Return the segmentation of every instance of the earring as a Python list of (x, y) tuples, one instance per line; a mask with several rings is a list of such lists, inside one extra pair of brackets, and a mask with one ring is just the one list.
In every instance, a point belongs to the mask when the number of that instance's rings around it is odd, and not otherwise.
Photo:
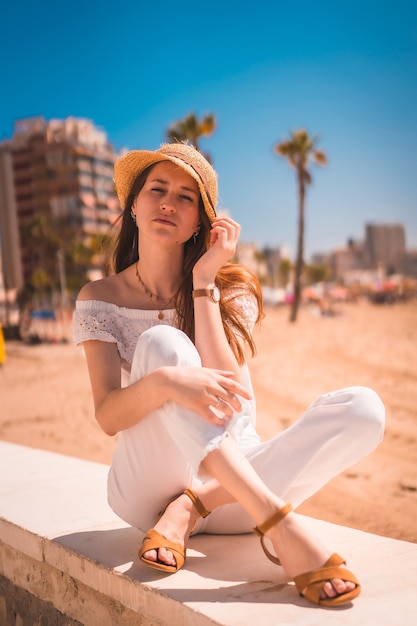
[(132, 220), (136, 223), (136, 215), (133, 210), (132, 208), (130, 213), (131, 213)]
[(194, 244), (196, 244), (197, 238), (199, 234), (200, 230), (200, 226), (198, 226), (196, 230), (193, 234), (193, 238)]

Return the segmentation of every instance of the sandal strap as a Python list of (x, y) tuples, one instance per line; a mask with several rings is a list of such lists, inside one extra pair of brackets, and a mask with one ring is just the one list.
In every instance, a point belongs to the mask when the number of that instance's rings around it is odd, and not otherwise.
[(341, 566), (346, 564), (345, 560), (336, 553), (334, 553), (324, 564), (322, 567), (312, 571), (304, 573), (294, 577), (294, 581), (297, 587), (300, 591), (308, 586), (318, 582), (325, 582), (333, 578), (341, 578), (359, 584), (355, 576), (347, 569)]
[(265, 533), (271, 528), (285, 517), (288, 513), (292, 511), (292, 507), (291, 504), (287, 503), (269, 518), (265, 522), (259, 526), (257, 526), (252, 530), (255, 534), (262, 538)]
[[(346, 563), (344, 559), (335, 553), (328, 560), (321, 568), (294, 577), (294, 582), (299, 593), (313, 603), (328, 606), (337, 606), (349, 603), (353, 599), (359, 595), (361, 589), (360, 584), (355, 575), (345, 567), (340, 566)], [(339, 594), (331, 598), (327, 598), (321, 599), (320, 597), (324, 584), (333, 578), (337, 578), (354, 583), (356, 586), (352, 591)]]
[(264, 540), (264, 536), (262, 535), (260, 539), (262, 549), (267, 557), (267, 558), (275, 564), (279, 566), (281, 566), (281, 562), (279, 558), (273, 554), (271, 552), (267, 547)]
[(190, 489), (187, 488), (183, 493), (189, 497), (201, 517), (204, 518), (208, 516), (208, 515), (212, 512), (207, 510), (204, 506), (202, 502), (195, 492)]
[(277, 523), (283, 519), (288, 513), (292, 511), (292, 507), (291, 504), (287, 503), (280, 509), (269, 518), (265, 522), (259, 526), (253, 528), (253, 532), (260, 537), (261, 545), (264, 552), (268, 559), (277, 565), (281, 565), (279, 558), (271, 553), (268, 549), (265, 544), (265, 533)]
[[(185, 546), (168, 540), (156, 530), (152, 529), (148, 531), (143, 539), (141, 548), (139, 550), (138, 555), (141, 561), (147, 565), (162, 571), (172, 573), (176, 572), (184, 566), (186, 558), (186, 553)], [(159, 560), (159, 554), (157, 561), (152, 561), (145, 558), (144, 553), (150, 550), (155, 550), (158, 552), (160, 548), (165, 548), (173, 553), (175, 557), (176, 563), (175, 565), (168, 565)]]
[(163, 547), (172, 552), (175, 553), (176, 559), (178, 555), (183, 558), (184, 558), (185, 551), (184, 546), (178, 543), (170, 541), (166, 537), (155, 530), (151, 528), (146, 534), (142, 541), (142, 545), (139, 551), (140, 558), (145, 552), (152, 550), (158, 550)]

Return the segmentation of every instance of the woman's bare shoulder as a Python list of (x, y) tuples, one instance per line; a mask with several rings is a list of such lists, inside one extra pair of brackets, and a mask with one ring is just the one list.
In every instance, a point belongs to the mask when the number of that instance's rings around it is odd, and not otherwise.
[(114, 301), (116, 295), (119, 289), (119, 284), (121, 280), (121, 276), (117, 274), (90, 282), (84, 285), (81, 289), (78, 295), (78, 300), (99, 300), (111, 302)]

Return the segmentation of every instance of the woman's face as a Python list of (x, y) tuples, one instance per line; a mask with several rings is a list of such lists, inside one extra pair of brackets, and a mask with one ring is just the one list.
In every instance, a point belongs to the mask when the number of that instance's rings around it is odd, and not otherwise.
[(199, 205), (200, 193), (196, 181), (179, 167), (169, 161), (163, 161), (156, 164), (149, 173), (145, 183), (135, 200), (132, 206), (133, 211), (136, 215), (136, 221), (141, 236), (147, 235), (161, 239), (167, 243), (182, 244), (189, 240), (199, 226)]

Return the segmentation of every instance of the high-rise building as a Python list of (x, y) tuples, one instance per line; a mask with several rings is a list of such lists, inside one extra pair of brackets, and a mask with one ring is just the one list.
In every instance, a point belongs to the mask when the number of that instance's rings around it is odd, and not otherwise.
[(333, 280), (343, 279), (347, 274), (365, 268), (363, 244), (361, 242), (357, 242), (352, 239), (349, 239), (346, 247), (335, 249), (330, 253), (328, 261), (330, 276)]
[(387, 273), (402, 272), (404, 258), (406, 250), (405, 233), (404, 225), (395, 223), (389, 224), (377, 224), (369, 223), (365, 225), (365, 249), (368, 263), (370, 268), (381, 268)]
[(26, 226), (37, 218), (42, 218), (58, 232), (70, 232), (81, 240), (89, 235), (105, 233), (121, 213), (113, 182), (113, 168), (117, 155), (107, 139), (105, 132), (99, 130), (90, 120), (73, 118), (46, 121), (42, 116), (15, 121), (13, 137), (0, 143), (0, 231), (3, 266), (8, 278), (4, 281), (11, 287), (20, 287), (28, 278), (39, 263), (39, 258), (34, 254), (29, 241), (22, 235)]
[(11, 154), (9, 150), (0, 144), (0, 257), (1, 275), (0, 279), (5, 293), (9, 290), (19, 290), (23, 285), (23, 279), (20, 248), (20, 243), (18, 227), (14, 184)]

